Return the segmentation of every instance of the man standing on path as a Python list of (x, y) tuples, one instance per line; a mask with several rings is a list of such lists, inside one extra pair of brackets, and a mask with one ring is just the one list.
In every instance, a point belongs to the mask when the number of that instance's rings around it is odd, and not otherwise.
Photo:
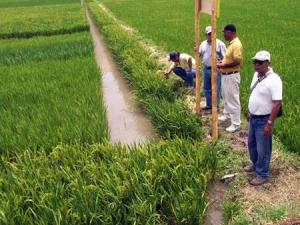
[(195, 69), (195, 59), (191, 56), (185, 53), (181, 53), (174, 51), (173, 51), (169, 53), (169, 61), (171, 61), (172, 62), (170, 68), (165, 71), (164, 74), (167, 79), (172, 71), (181, 78), (182, 78), (189, 87), (194, 87), (194, 80), (196, 72)]
[(247, 172), (255, 172), (257, 177), (250, 181), (251, 185), (260, 185), (266, 182), (269, 176), (269, 167), (272, 151), (272, 132), (275, 120), (282, 105), (282, 82), (279, 76), (269, 67), (271, 59), (270, 53), (266, 51), (260, 51), (252, 58), (255, 69), (255, 71), (251, 85), (251, 93), (248, 106), (249, 110), (248, 117), (249, 121), (248, 144), (249, 153), (252, 164), (243, 168)]
[(225, 41), (226, 40), (230, 42), (225, 55), (221, 63), (217, 63), (217, 67), (220, 71), (222, 76), (222, 95), (224, 102), (224, 108), (223, 115), (218, 118), (221, 122), (229, 119), (231, 120), (231, 125), (225, 129), (228, 132), (234, 132), (240, 129), (241, 120), (240, 119), (241, 110), (240, 101), (239, 89), (240, 81), (240, 68), (242, 63), (243, 57), (243, 48), (241, 43), (239, 39), (236, 34), (236, 27), (232, 24), (228, 24), (223, 29)]
[[(210, 110), (212, 107), (212, 101), (211, 97), (212, 97), (211, 76), (211, 36), (212, 28), (211, 26), (207, 26), (205, 30), (205, 32), (207, 40), (203, 41), (200, 45), (199, 50), (200, 57), (202, 58), (203, 67), (204, 81), (204, 86), (203, 84), (206, 100), (206, 106), (203, 110)], [(216, 41), (217, 60), (220, 61), (224, 58), (226, 50), (226, 46), (225, 45), (221, 40), (217, 39), (216, 40)], [(221, 78), (220, 73), (218, 73), (217, 78), (217, 99), (218, 109), (221, 95)]]

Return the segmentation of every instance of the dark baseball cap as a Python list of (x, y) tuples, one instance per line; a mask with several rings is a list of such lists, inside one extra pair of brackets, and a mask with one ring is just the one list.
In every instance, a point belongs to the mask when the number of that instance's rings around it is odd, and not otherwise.
[(169, 62), (171, 60), (175, 60), (177, 56), (178, 54), (179, 56), (179, 52), (175, 51), (173, 51), (169, 53)]
[(236, 32), (236, 28), (234, 24), (229, 24), (225, 26), (223, 30), (223, 31), (227, 31)]

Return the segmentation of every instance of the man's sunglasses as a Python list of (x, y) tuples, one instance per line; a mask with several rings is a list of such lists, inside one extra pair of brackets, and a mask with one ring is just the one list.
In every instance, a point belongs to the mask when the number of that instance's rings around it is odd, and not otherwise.
[(261, 65), (265, 62), (267, 61), (254, 60), (253, 61), (254, 66), (256, 64), (257, 64)]

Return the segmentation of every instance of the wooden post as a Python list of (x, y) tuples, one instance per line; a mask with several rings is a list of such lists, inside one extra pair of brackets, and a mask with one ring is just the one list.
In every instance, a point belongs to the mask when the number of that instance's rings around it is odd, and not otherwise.
[(198, 115), (201, 115), (201, 109), (200, 105), (201, 99), (201, 94), (200, 92), (201, 88), (201, 84), (200, 65), (199, 49), (200, 41), (199, 28), (200, 18), (200, 14), (201, 0), (195, 0), (195, 20), (194, 24), (195, 34), (195, 51), (196, 69), (196, 84), (195, 88), (196, 104), (195, 110)]
[(214, 140), (218, 139), (218, 122), (217, 101), (217, 71), (216, 64), (217, 60), (216, 55), (216, 31), (217, 11), (216, 13), (217, 7), (217, 0), (212, 0), (212, 16), (211, 14), (212, 38), (211, 54), (212, 66), (211, 82), (212, 90), (212, 117), (211, 121), (212, 133), (212, 139)]

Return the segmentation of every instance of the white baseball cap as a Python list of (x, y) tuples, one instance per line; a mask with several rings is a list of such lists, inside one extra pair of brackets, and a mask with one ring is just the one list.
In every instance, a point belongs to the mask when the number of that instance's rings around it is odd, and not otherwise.
[(212, 27), (211, 26), (207, 26), (205, 29), (205, 34), (208, 34), (212, 32)]
[(256, 55), (251, 59), (254, 60), (265, 61), (269, 61), (270, 63), (271, 59), (271, 56), (269, 52), (264, 50), (257, 52)]

